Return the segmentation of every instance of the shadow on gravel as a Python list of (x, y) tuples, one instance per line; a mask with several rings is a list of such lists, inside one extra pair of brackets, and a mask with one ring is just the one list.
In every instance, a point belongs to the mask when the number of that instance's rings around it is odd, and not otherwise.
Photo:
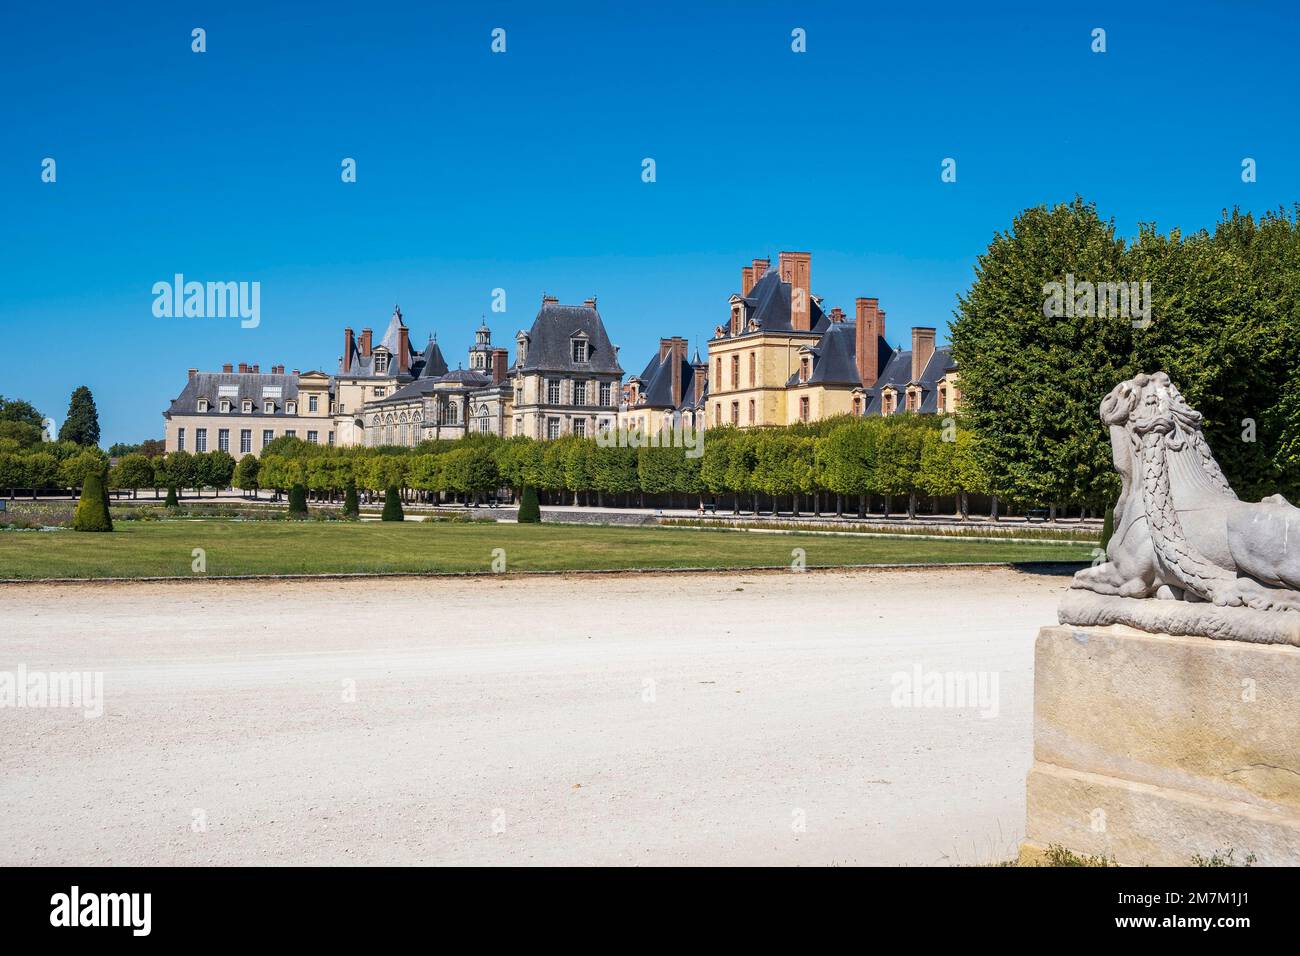
[(1090, 562), (1034, 562), (1015, 562), (1011, 565), (1014, 571), (1038, 576), (1069, 577), (1073, 576), (1076, 572), (1089, 566)]

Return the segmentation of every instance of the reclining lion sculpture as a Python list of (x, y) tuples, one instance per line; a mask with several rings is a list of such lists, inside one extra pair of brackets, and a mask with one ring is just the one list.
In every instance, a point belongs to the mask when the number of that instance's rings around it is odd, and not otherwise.
[[(1115, 387), (1099, 407), (1102, 421), (1109, 427), (1114, 463), (1124, 482), (1114, 515), (1114, 533), (1106, 548), (1105, 562), (1074, 575), (1072, 588), (1125, 598), (1207, 603), (1219, 607), (1285, 612), (1300, 608), (1300, 509), (1276, 494), (1254, 504), (1239, 500), (1222, 473), (1202, 434), (1200, 413), (1191, 408), (1164, 372), (1139, 375)], [(1100, 623), (1095, 614), (1088, 620), (1066, 621), (1066, 601), (1061, 615), (1064, 623)], [(1294, 551), (1288, 545), (1293, 534), (1298, 544)], [(1170, 633), (1194, 633), (1186, 627)], [(1074, 598), (1075, 618), (1081, 602)], [(1116, 622), (1135, 623), (1116, 616)]]

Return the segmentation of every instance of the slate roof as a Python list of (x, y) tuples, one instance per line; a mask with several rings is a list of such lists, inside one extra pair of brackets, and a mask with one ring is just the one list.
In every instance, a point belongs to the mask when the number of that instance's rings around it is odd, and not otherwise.
[[(597, 309), (588, 305), (576, 306), (564, 305), (551, 301), (544, 301), (529, 331), (525, 359), (519, 366), (523, 371), (610, 373), (623, 374)], [(572, 361), (571, 338), (578, 333), (585, 333), (589, 343), (589, 362), (576, 364)]]
[[(791, 284), (780, 279), (779, 270), (769, 269), (752, 288), (748, 295), (741, 297), (745, 305), (745, 328), (751, 320), (764, 332), (794, 332), (791, 314)], [(815, 297), (809, 296), (810, 322), (812, 332), (823, 332), (832, 324)], [(728, 324), (724, 329), (723, 337), (730, 337), (730, 329)]]
[(438, 386), (450, 386), (470, 390), (480, 389), (491, 386), (491, 377), (472, 370), (458, 369), (441, 376), (431, 377), (421, 377), (397, 389), (391, 394), (383, 398), (366, 403), (367, 408), (416, 400), (430, 395), (437, 391), (450, 391), (446, 388), (439, 389)]
[[(681, 398), (675, 407), (672, 401), (672, 374), (673, 354), (670, 349), (661, 360), (657, 351), (637, 379), (640, 383), (639, 398), (636, 408), (686, 410), (701, 407), (708, 394), (706, 366), (700, 365), (698, 357), (695, 366), (683, 356), (680, 360), (681, 370)], [(700, 404), (694, 401), (694, 383), (696, 373), (706, 377)]]
[[(291, 374), (200, 372), (188, 380), (184, 389), (173, 401), (164, 415), (169, 417), (174, 414), (190, 416), (207, 414), (217, 417), (240, 415), (243, 400), (253, 401), (253, 416), (265, 416), (262, 403), (267, 399), (275, 402), (275, 415), (285, 415), (285, 402), (298, 400), (298, 376)], [(263, 387), (281, 388), (281, 395), (277, 398), (263, 398)], [(232, 412), (224, 413), (219, 411), (221, 398), (232, 400)], [(205, 413), (196, 412), (199, 398), (207, 398), (209, 411)], [(235, 389), (237, 393), (230, 395), (219, 394), (222, 386)], [(333, 394), (335, 381), (331, 378), (328, 393)]]
[[(883, 367), (880, 377), (872, 388), (867, 390), (868, 400), (865, 415), (879, 415), (881, 410), (881, 392), (884, 387), (892, 385), (900, 392), (899, 407), (904, 407), (905, 392), (912, 379), (912, 351), (900, 349), (892, 352), (889, 360)], [(937, 348), (921, 374), (919, 383), (922, 389), (920, 413), (937, 413), (937, 382), (946, 372), (956, 370), (950, 347)]]
[[(400, 310), (396, 307), (383, 336), (372, 345), (372, 355), (366, 356), (361, 355), (361, 345), (359, 337), (354, 340), (348, 377), (367, 377), (396, 378), (418, 377), (426, 358), (410, 344), (409, 329), (407, 346), (408, 352), (408, 375), (398, 375), (397, 370), (400, 364), (398, 354), (399, 332), (404, 326)], [(382, 346), (387, 349), (392, 356), (389, 372), (376, 377), (374, 370), (374, 350)], [(339, 370), (342, 375), (343, 364), (341, 360)], [(442, 364), (445, 372), (445, 360)]]
[(422, 378), (427, 378), (445, 375), (448, 371), (448, 365), (437, 343), (435, 338), (431, 337), (429, 342), (419, 361), (420, 370), (418, 376)]

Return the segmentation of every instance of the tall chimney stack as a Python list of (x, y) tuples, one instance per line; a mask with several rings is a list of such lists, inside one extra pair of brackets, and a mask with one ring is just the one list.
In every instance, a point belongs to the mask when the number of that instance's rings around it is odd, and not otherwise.
[(879, 362), (878, 339), (882, 333), (879, 319), (878, 298), (870, 297), (860, 297), (855, 300), (856, 314), (855, 347), (858, 372), (864, 387), (869, 388), (875, 384), (880, 374)]
[(753, 265), (742, 267), (741, 297), (748, 296), (755, 282), (754, 271)]
[(409, 372), (410, 362), (409, 329), (403, 325), (399, 327), (397, 348), (398, 350), (398, 370), (399, 374), (405, 374)]
[(191, 381), (197, 376), (198, 370), (197, 368), (188, 368), (188, 377)]
[(810, 252), (780, 252), (779, 257), (780, 276), (783, 282), (789, 283), (791, 287), (791, 326), (796, 331), (810, 331), (811, 325)]
[(493, 385), (499, 385), (507, 381), (508, 350), (504, 348), (493, 348), (491, 355), (491, 376)]
[(370, 357), (372, 348), (372, 330), (369, 328), (363, 328), (361, 336), (361, 355), (364, 357)]
[(674, 410), (680, 405), (682, 398), (682, 367), (685, 356), (687, 344), (685, 339), (675, 335), (670, 341), (671, 381), (671, 389), (672, 403)]
[(248, 368), (247, 363), (240, 362), (238, 367), (238, 371), (242, 374), (247, 372)]
[(223, 373), (227, 373), (228, 374), (233, 372), (233, 365), (230, 363), (225, 363), (222, 369)]
[(753, 275), (753, 283), (757, 284), (770, 267), (770, 259), (766, 258), (759, 259), (755, 258), (752, 263)]
[(354, 330), (350, 327), (345, 327), (345, 346), (342, 364), (342, 371), (345, 375), (351, 371), (352, 356), (354, 345)]
[(912, 374), (911, 379), (914, 383), (919, 380), (935, 351), (936, 328), (917, 327), (912, 329)]

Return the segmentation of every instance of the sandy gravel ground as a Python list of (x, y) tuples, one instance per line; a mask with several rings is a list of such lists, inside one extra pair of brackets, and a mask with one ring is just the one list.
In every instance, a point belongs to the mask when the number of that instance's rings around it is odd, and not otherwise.
[[(934, 864), (982, 862), (1012, 856), (1023, 831), (1024, 779), (1031, 760), (1032, 643), (1038, 627), (1052, 622), (1066, 578), (1003, 569), (830, 573), (93, 585), (0, 587), (0, 671), (103, 671), (105, 707), (98, 720), (69, 709), (0, 708), (0, 864)], [(892, 675), (930, 671), (997, 674), (997, 715), (984, 717), (976, 707), (894, 707)]]

